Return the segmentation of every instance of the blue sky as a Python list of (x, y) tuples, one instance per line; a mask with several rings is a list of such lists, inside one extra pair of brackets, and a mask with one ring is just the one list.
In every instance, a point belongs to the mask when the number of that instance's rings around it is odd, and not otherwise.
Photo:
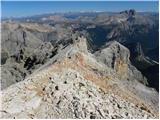
[(39, 2), (33, 1), (3, 1), (1, 5), (2, 11), (2, 17), (16, 17), (29, 16), (39, 14), (47, 13), (62, 12), (66, 12), (71, 11), (69, 12), (86, 11), (119, 11), (129, 9), (134, 9), (138, 11), (143, 11), (158, 12), (158, 1), (140, 1), (142, 2), (134, 1), (122, 1), (124, 2), (116, 1), (99, 1), (101, 2), (95, 1), (90, 2), (82, 1), (76, 2), (72, 1), (68, 2), (62, 1), (57, 2), (55, 1), (37, 1)]

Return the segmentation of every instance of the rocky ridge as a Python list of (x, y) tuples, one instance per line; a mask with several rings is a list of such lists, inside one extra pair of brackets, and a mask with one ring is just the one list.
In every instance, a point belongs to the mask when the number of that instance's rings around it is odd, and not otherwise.
[[(23, 81), (17, 83), (9, 87), (2, 91), (2, 106), (1, 110), (2, 118), (92, 118), (90, 119), (97, 118), (158, 118), (158, 108), (157, 104), (158, 100), (158, 93), (154, 90), (145, 86), (139, 82), (138, 78), (141, 78), (142, 76), (140, 72), (130, 64), (129, 57), (129, 50), (117, 42), (112, 42), (107, 44), (102, 51), (100, 51), (94, 54), (89, 53), (87, 49), (86, 40), (84, 37), (78, 37), (75, 43), (71, 44), (57, 52), (57, 54), (46, 63), (34, 72)], [(130, 70), (130, 72), (123, 76), (120, 70), (125, 71)], [(137, 77), (134, 77), (134, 70), (138, 73)], [(104, 56), (101, 60), (99, 56)], [(108, 55), (107, 57), (104, 55)], [(131, 74), (133, 75), (131, 78)]]
[[(101, 12), (69, 13), (59, 14), (61, 13), (54, 14), (50, 14), (34, 16), (29, 17), (10, 20), (2, 20), (2, 55), (1, 59), (2, 67), (2, 90), (13, 84), (23, 80), (41, 66), (48, 62), (50, 59), (56, 55), (58, 51), (64, 48), (73, 42), (76, 42), (76, 37), (84, 35), (87, 39), (87, 44), (89, 51), (95, 52), (110, 41), (117, 41), (128, 48), (131, 53), (130, 59), (132, 64), (147, 78), (147, 80), (141, 77), (140, 81), (150, 87), (156, 88), (157, 92), (159, 89), (158, 85), (159, 83), (158, 77), (159, 73), (157, 68), (159, 67), (158, 60), (158, 22), (158, 13), (141, 13), (134, 11), (136, 10), (126, 10), (119, 13)], [(135, 52), (135, 45), (138, 48)]]

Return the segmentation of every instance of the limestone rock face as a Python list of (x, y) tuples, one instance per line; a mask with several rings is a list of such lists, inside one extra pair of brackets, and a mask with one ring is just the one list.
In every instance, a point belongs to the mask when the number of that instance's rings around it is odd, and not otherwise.
[[(126, 71), (129, 67), (129, 51), (124, 47), (116, 42), (110, 43), (99, 53), (104, 53), (102, 56), (107, 58), (101, 59), (97, 58), (102, 54), (97, 53), (94, 55), (88, 52), (86, 46), (85, 38), (81, 37), (76, 44), (70, 45), (57, 52), (57, 54), (45, 64), (34, 72), (23, 81), (17, 83), (7, 88), (2, 91), (2, 99), (1, 118), (91, 118), (89, 119), (98, 118), (158, 118), (158, 113), (155, 102), (157, 102), (158, 97), (157, 92), (146, 87), (142, 84), (137, 81), (139, 80), (133, 81), (121, 80), (123, 77), (119, 70), (123, 68)], [(138, 89), (143, 88), (143, 91)], [(145, 100), (147, 95), (147, 101)]]
[(119, 75), (120, 79), (126, 79), (124, 80), (128, 79), (129, 81), (129, 79), (133, 80), (135, 79), (140, 81), (145, 84), (147, 84), (147, 81), (145, 77), (143, 77), (143, 76), (135, 67), (131, 65), (130, 60), (129, 61), (130, 54), (129, 50), (125, 47), (123, 46), (119, 43), (115, 41), (112, 41), (108, 43), (107, 42), (106, 46), (105, 46), (100, 50), (95, 53), (96, 58), (100, 61), (107, 65), (109, 67), (116, 71), (117, 74)]
[(104, 63), (109, 67), (114, 69), (118, 69), (118, 62), (120, 65), (122, 61), (124, 64), (128, 64), (129, 62), (129, 57), (130, 55), (129, 50), (117, 42), (115, 41), (113, 41), (108, 43), (107, 42), (106, 47), (105, 45), (102, 49), (95, 53), (95, 57), (96, 55), (98, 59)]
[[(2, 25), (2, 31), (1, 35), (2, 35), (1, 43), (2, 47), (1, 62), (2, 63), (1, 70), (2, 68), (1, 74), (3, 79), (1, 81), (2, 86), (1, 89), (4, 89), (13, 84), (20, 81), (24, 80), (26, 76), (27, 76), (40, 66), (44, 64), (50, 57), (54, 56), (55, 53), (57, 48), (53, 46), (50, 42), (44, 41), (39, 37), (45, 35), (42, 35), (47, 33), (44, 33), (50, 30), (46, 28), (42, 25), (42, 26), (36, 24), (18, 23), (5, 23), (3, 24)], [(35, 33), (39, 30), (40, 30), (38, 35)]]

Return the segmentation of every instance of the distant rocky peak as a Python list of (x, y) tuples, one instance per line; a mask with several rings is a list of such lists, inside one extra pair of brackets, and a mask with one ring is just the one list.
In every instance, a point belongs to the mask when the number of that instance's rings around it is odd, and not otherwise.
[(144, 53), (141, 45), (138, 41), (138, 43), (136, 43), (135, 52), (138, 59), (143, 59), (144, 57)]
[(129, 9), (131, 10), (126, 10), (119, 13), (121, 14), (125, 14), (129, 16), (135, 16), (136, 15), (136, 11), (133, 9)]
[(130, 9), (129, 11), (129, 15), (134, 16), (136, 15), (136, 11), (134, 9)]

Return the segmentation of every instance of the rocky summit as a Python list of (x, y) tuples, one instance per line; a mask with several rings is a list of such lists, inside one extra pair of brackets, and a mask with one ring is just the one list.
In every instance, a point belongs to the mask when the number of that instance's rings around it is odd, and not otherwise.
[[(130, 41), (136, 38), (130, 37), (134, 34), (137, 38), (142, 36), (136, 31), (138, 27), (143, 36), (153, 32), (152, 30), (156, 31), (155, 26), (156, 22), (152, 20), (152, 16), (149, 14), (143, 16), (134, 10), (127, 10), (119, 13), (109, 15), (103, 12), (91, 14), (73, 13), (55, 15), (43, 16), (33, 17), (21, 19), (15, 19), (11, 21), (6, 20), (2, 21), (2, 38), (1, 42), (2, 46), (1, 56), (1, 101), (2, 105), (0, 109), (1, 118), (12, 118), (16, 119), (21, 118), (26, 118), (52, 119), (56, 118), (99, 119), (140, 119), (159, 118), (159, 95), (157, 87), (157, 76), (155, 76), (155, 81), (152, 81), (152, 75), (146, 73), (150, 72), (150, 69), (158, 65), (158, 61), (154, 58), (157, 58), (154, 51), (157, 46), (152, 44), (152, 49), (149, 43), (143, 44), (141, 37), (133, 42)], [(130, 31), (124, 34), (125, 30)], [(150, 56), (149, 52), (155, 55)], [(145, 21), (136, 22), (143, 19)], [(72, 19), (68, 17), (72, 15)], [(144, 25), (146, 29), (144, 31)]]

